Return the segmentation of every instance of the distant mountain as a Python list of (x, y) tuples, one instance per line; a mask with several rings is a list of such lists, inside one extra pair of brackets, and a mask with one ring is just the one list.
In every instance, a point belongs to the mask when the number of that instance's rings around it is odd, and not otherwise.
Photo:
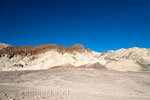
[(9, 46), (11, 46), (11, 45), (3, 43), (0, 43), (0, 50)]
[(149, 71), (150, 69), (150, 49), (142, 48), (132, 47), (134, 48), (125, 49), (121, 49), (114, 51), (108, 51), (102, 54), (103, 55), (99, 58), (106, 60), (107, 61), (105, 65), (109, 68), (111, 69), (125, 71)]
[[(15, 47), (5, 44), (3, 45), (5, 46), (2, 45), (0, 50), (0, 70), (4, 71), (9, 70), (35, 70), (53, 68), (74, 68), (95, 69), (99, 70), (102, 69), (114, 70), (123, 71), (149, 71), (150, 69), (150, 49), (140, 48), (135, 47), (127, 49), (122, 49), (114, 51), (107, 51), (103, 53), (99, 53), (91, 50), (92, 49), (87, 49), (81, 44), (76, 44), (71, 47), (66, 47), (53, 44), (42, 44), (38, 46), (31, 46), (27, 45), (23, 46)], [(0, 43), (1, 44), (3, 44), (4, 43)]]

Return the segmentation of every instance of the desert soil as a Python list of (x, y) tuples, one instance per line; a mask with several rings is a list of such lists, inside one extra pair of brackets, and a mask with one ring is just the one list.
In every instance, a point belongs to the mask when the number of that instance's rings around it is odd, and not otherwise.
[(150, 72), (126, 72), (112, 71), (106, 70), (84, 69), (68, 69), (66, 68), (62, 69), (60, 68), (58, 69), (39, 70), (35, 71), (1, 71), (0, 74), (0, 100), (150, 100)]

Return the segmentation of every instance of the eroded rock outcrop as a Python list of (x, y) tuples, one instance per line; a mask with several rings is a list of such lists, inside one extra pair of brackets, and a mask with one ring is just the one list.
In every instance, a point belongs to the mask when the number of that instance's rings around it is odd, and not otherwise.
[(27, 45), (23, 46), (15, 47), (9, 45), (1, 46), (2, 48), (0, 51), (0, 70), (35, 70), (52, 68), (58, 68), (62, 67), (67, 68), (72, 67), (70, 68), (76, 67), (90, 69), (99, 69), (97, 70), (104, 69), (112, 70), (125, 71), (150, 71), (150, 49), (133, 47), (128, 49), (120, 49), (115, 51), (111, 50), (101, 53), (95, 52), (90, 49), (86, 49), (82, 44), (76, 44), (71, 47), (66, 47), (58, 45), (52, 44), (42, 44), (38, 46), (33, 46)]
[(32, 46), (28, 45), (15, 47), (11, 46), (9, 46), (0, 50), (0, 55), (6, 55), (4, 54), (11, 55), (18, 55), (23, 56), (32, 55), (36, 55), (47, 52), (47, 51), (54, 50), (62, 54), (67, 53), (83, 52), (87, 51), (90, 52), (93, 50), (87, 49), (86, 50), (82, 44), (76, 44), (71, 47), (66, 47), (58, 45), (52, 44), (42, 44), (38, 46)]
[(101, 59), (103, 59), (107, 60), (106, 66), (110, 68), (111, 69), (125, 71), (146, 71), (150, 70), (150, 49), (143, 48), (131, 47), (133, 48), (125, 49), (121, 49), (114, 51), (111, 50), (111, 51), (104, 52), (101, 57)]
[(10, 46), (11, 46), (11, 45), (3, 43), (0, 43), (0, 50), (4, 49), (2, 48), (6, 48)]

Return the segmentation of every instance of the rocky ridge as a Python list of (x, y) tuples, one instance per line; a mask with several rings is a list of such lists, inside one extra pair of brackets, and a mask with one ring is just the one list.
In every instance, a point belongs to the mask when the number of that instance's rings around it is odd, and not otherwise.
[(0, 50), (4, 48), (7, 48), (8, 46), (12, 46), (4, 43), (0, 43)]
[(42, 44), (38, 46), (28, 46), (30, 45), (15, 47), (9, 45), (4, 47), (0, 50), (0, 70), (4, 71), (7, 70), (35, 70), (52, 68), (52, 67), (56, 66), (56, 68), (62, 66), (66, 68), (66, 66), (74, 66), (74, 67), (90, 69), (92, 68), (95, 69), (106, 69), (110, 70), (127, 71), (149, 71), (150, 69), (150, 49), (133, 47), (134, 48), (125, 49), (121, 49), (114, 51), (110, 50), (103, 53), (99, 53), (91, 50), (92, 49), (87, 49), (81, 44), (76, 44), (71, 47), (66, 47), (53, 44)]

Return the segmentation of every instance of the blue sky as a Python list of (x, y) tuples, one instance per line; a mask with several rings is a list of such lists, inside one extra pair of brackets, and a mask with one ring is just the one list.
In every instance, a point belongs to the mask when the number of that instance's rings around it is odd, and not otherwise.
[(90, 48), (96, 51), (102, 52), (106, 50), (115, 50), (121, 48), (129, 48), (135, 46), (139, 47), (150, 48), (150, 0), (0, 0), (0, 42), (7, 43), (16, 46), (25, 45), (29, 45), (50, 44), (56, 44), (66, 46), (70, 46), (74, 44), (79, 43), (83, 44), (86, 48)]

